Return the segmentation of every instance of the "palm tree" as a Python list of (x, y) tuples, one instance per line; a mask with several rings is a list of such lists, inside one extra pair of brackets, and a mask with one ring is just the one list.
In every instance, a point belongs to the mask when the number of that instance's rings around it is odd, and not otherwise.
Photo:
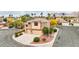
[(62, 17), (64, 20), (65, 13), (62, 13)]
[(34, 13), (34, 16), (36, 16), (36, 13)]
[(32, 18), (34, 14), (32, 12), (31, 14)]
[(41, 17), (43, 16), (43, 12), (40, 13)]
[(56, 18), (56, 14), (54, 12), (53, 17), (54, 18)]
[(51, 14), (50, 13), (46, 14), (48, 15), (47, 18), (48, 20), (51, 19)]
[(15, 28), (21, 29), (22, 27), (23, 29), (23, 22), (20, 20), (16, 20), (14, 23)]

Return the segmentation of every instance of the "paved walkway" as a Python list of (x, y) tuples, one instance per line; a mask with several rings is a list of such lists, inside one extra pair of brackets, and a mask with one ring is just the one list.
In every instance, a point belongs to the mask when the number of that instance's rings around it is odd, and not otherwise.
[[(72, 27), (60, 27), (60, 29), (55, 41), (53, 46), (56, 47), (79, 47), (79, 27), (74, 27), (70, 26)], [(60, 37), (60, 38), (59, 39), (59, 37)]]

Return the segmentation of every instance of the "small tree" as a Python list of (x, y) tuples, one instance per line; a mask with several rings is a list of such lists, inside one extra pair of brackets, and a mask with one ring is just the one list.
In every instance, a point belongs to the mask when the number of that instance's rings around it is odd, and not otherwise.
[(13, 28), (14, 26), (14, 22), (10, 24), (9, 23), (9, 28)]
[(51, 19), (50, 22), (51, 27), (52, 26), (56, 26), (57, 24), (57, 20), (55, 19)]
[(3, 21), (7, 22), (7, 18), (4, 18)]
[(16, 28), (23, 28), (23, 22), (20, 20), (16, 20), (14, 24)]
[(48, 20), (51, 19), (51, 14), (49, 12), (47, 18)]
[(53, 30), (53, 28), (49, 28), (49, 33), (52, 34)]
[(32, 12), (31, 14), (32, 18), (34, 15)]
[(40, 40), (40, 38), (39, 37), (35, 37), (33, 41), (34, 42), (39, 42)]
[(45, 26), (42, 30), (42, 31), (44, 35), (48, 35), (49, 33), (49, 29), (46, 27)]
[(43, 12), (40, 13), (41, 17), (43, 16)]
[(57, 29), (53, 29), (54, 32), (57, 32)]
[(26, 22), (26, 16), (21, 16), (21, 21)]

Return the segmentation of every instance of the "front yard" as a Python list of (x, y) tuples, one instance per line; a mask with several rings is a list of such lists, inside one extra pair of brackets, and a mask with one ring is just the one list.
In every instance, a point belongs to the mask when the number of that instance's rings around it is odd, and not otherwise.
[(45, 32), (43, 35), (36, 34), (32, 34), (24, 33), (23, 31), (22, 35), (21, 35), (17, 37), (16, 38), (14, 34), (12, 37), (13, 39), (18, 42), (25, 45), (34, 46), (43, 47), (41, 46), (46, 47), (51, 47), (52, 46), (54, 42), (56, 37), (59, 30), (60, 29), (56, 28), (57, 29), (57, 33), (55, 29), (54, 31), (56, 32), (52, 32), (54, 33), (47, 35), (49, 34), (45, 35), (44, 34), (46, 34)]

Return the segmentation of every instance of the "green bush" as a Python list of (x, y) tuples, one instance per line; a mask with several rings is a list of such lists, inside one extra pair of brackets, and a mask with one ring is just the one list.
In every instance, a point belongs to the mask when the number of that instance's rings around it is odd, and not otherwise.
[(25, 30), (21, 30), (20, 32), (25, 32)]
[(15, 26), (11, 25), (10, 24), (9, 28), (13, 28)]
[(52, 34), (53, 30), (53, 28), (49, 28), (49, 33)]
[(54, 32), (57, 32), (57, 29), (53, 29)]
[(42, 30), (42, 31), (44, 35), (48, 35), (49, 33), (49, 29), (46, 27), (45, 26)]
[(22, 32), (16, 32), (15, 35), (15, 37), (19, 37), (19, 36), (23, 35)]
[(14, 27), (14, 23), (10, 24), (9, 23), (9, 28), (13, 28)]
[(34, 42), (39, 42), (40, 40), (40, 38), (39, 37), (35, 37), (33, 41)]

